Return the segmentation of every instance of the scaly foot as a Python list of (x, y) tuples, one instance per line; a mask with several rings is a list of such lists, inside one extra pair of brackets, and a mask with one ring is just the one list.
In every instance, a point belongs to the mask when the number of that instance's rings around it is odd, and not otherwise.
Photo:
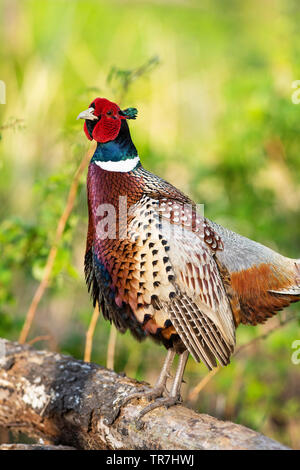
[(145, 398), (149, 400), (150, 401), (153, 399), (158, 398), (163, 396), (163, 394), (166, 390), (166, 389), (165, 385), (161, 385), (153, 388), (147, 391), (144, 390), (140, 392), (133, 393), (128, 396), (122, 401), (121, 406), (122, 407), (132, 400), (137, 399)]
[(139, 414), (135, 420), (136, 427), (139, 429), (142, 429), (144, 425), (143, 421), (141, 420), (143, 416), (144, 416), (149, 412), (155, 409), (161, 407), (165, 406), (163, 407), (169, 408), (169, 407), (182, 402), (182, 400), (180, 394), (176, 396), (172, 396), (164, 397), (159, 398), (152, 403), (145, 407)]
[(110, 420), (109, 424), (113, 424), (113, 423), (119, 414), (122, 407), (134, 399), (146, 398), (150, 400), (162, 397), (164, 393), (168, 393), (166, 389), (166, 384), (167, 380), (170, 376), (170, 370), (175, 354), (175, 350), (169, 349), (163, 366), (161, 372), (154, 388), (149, 390), (143, 390), (140, 392), (136, 392), (131, 394), (121, 401), (119, 408), (115, 415), (113, 419)]
[(167, 397), (160, 398), (147, 406), (141, 411), (135, 421), (136, 425), (138, 429), (142, 429), (144, 423), (140, 420), (144, 415), (156, 408), (163, 406), (167, 408), (181, 402), (180, 391), (185, 367), (188, 357), (188, 351), (184, 351), (181, 355), (179, 359), (178, 367), (174, 378), (169, 396)]

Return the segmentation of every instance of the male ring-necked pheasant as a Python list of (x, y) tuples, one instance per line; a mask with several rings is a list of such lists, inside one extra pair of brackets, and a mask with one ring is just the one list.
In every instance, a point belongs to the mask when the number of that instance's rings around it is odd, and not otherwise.
[[(97, 301), (104, 317), (114, 323), (118, 330), (124, 333), (128, 328), (136, 339), (142, 340), (148, 336), (163, 343), (168, 351), (166, 359), (154, 389), (147, 393), (148, 398), (159, 398), (143, 410), (141, 416), (157, 406), (174, 404), (179, 398), (184, 369), (190, 353), (196, 361), (201, 361), (210, 369), (219, 364), (228, 365), (235, 346), (235, 329), (241, 323), (254, 325), (261, 323), (289, 304), (300, 300), (300, 260), (289, 259), (256, 242), (243, 237), (210, 221), (199, 214), (193, 201), (172, 185), (143, 168), (131, 138), (127, 120), (136, 118), (137, 110), (133, 108), (121, 110), (118, 105), (106, 99), (96, 98), (85, 111), (79, 114), (78, 118), (85, 119), (84, 130), (88, 139), (97, 141), (97, 147), (89, 166), (87, 182), (89, 217), (85, 262), (86, 281), (95, 305)], [(180, 355), (178, 366), (170, 391), (166, 392), (166, 382), (176, 352)], [(132, 394), (128, 399), (146, 394)]]

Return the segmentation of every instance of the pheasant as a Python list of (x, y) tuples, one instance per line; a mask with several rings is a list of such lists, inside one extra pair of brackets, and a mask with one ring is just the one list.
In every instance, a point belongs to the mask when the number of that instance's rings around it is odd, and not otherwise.
[[(88, 139), (97, 141), (97, 146), (88, 169), (87, 185), (89, 218), (85, 259), (85, 273), (87, 285), (95, 306), (97, 302), (105, 319), (113, 323), (122, 334), (128, 329), (139, 342), (149, 336), (167, 348), (167, 355), (155, 387), (149, 391), (130, 395), (124, 402), (145, 395), (154, 401), (142, 410), (140, 417), (158, 406), (171, 406), (180, 400), (180, 391), (185, 367), (189, 354), (198, 362), (202, 361), (210, 369), (217, 367), (217, 362), (224, 366), (228, 365), (235, 346), (235, 330), (240, 323), (254, 325), (261, 323), (291, 303), (300, 300), (300, 260), (287, 258), (260, 244), (235, 233), (203, 217), (192, 200), (172, 185), (143, 168), (135, 146), (132, 141), (127, 121), (136, 118), (138, 112), (134, 107), (121, 110), (118, 105), (104, 98), (96, 98), (87, 109), (79, 114), (78, 119), (84, 119), (84, 131)], [(174, 357), (179, 354), (178, 366), (170, 390), (165, 389)]]

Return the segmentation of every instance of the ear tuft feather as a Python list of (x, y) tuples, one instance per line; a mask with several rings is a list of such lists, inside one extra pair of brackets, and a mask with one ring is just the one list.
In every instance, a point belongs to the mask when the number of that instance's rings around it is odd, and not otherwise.
[(128, 108), (124, 110), (122, 110), (122, 114), (126, 116), (127, 119), (136, 119), (138, 112), (139, 111), (135, 108)]

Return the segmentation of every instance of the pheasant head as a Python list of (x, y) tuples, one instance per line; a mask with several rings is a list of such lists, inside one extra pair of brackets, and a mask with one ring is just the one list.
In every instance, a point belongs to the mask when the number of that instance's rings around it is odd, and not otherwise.
[(84, 128), (84, 132), (89, 140), (95, 140), (100, 143), (104, 143), (115, 140), (119, 134), (121, 128), (122, 120), (131, 119), (136, 119), (137, 113), (137, 108), (128, 108), (122, 111), (117, 104), (104, 98), (100, 98), (98, 97), (92, 101), (88, 109), (82, 112), (78, 115), (77, 119), (85, 119)]

